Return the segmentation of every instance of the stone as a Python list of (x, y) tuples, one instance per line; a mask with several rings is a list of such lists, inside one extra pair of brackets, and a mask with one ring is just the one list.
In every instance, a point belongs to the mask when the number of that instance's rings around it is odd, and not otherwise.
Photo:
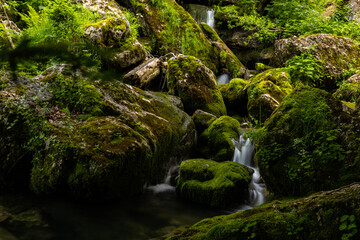
[(360, 95), (360, 73), (358, 73), (354, 75), (350, 77), (350, 78), (340, 85), (339, 89), (334, 93), (334, 97), (344, 101), (350, 102), (354, 103), (356, 100)]
[(181, 162), (179, 177), (176, 188), (178, 194), (181, 199), (217, 207), (225, 207), (237, 203), (246, 198), (249, 184), (251, 180), (252, 170), (249, 169), (241, 164), (229, 161), (220, 163), (203, 159), (192, 159)]
[(217, 118), (215, 115), (208, 113), (199, 109), (197, 110), (196, 110), (192, 116), (192, 118), (194, 122), (198, 133), (202, 133), (204, 130), (210, 126), (212, 122), (216, 120)]
[(225, 105), (229, 114), (233, 115), (237, 115), (246, 116), (247, 114), (247, 101), (246, 90), (245, 92), (246, 87), (250, 82), (243, 79), (237, 78), (233, 78), (228, 84), (224, 84), (219, 86), (221, 92), (224, 100)]

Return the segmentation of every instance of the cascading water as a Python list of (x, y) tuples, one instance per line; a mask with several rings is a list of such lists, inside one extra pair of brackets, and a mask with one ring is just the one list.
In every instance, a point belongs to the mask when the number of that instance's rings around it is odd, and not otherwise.
[(199, 24), (202, 22), (206, 22), (210, 27), (214, 28), (215, 26), (215, 16), (214, 18), (215, 13), (214, 9), (213, 9), (210, 7), (202, 5), (196, 4), (187, 4), (185, 7), (185, 8), (190, 14), (197, 23)]
[(217, 83), (220, 84), (225, 84), (229, 83), (231, 79), (230, 75), (226, 73), (224, 73), (220, 74), (217, 78)]
[[(233, 161), (244, 165), (254, 170), (251, 182), (249, 186), (249, 199), (248, 197), (249, 207), (250, 207), (254, 207), (260, 205), (265, 202), (264, 191), (265, 191), (265, 187), (263, 183), (261, 183), (261, 178), (258, 167), (254, 160), (254, 149), (255, 149), (254, 145), (249, 138), (246, 139), (241, 135), (238, 142), (235, 145), (235, 150), (234, 152)], [(249, 208), (244, 206), (244, 208)]]

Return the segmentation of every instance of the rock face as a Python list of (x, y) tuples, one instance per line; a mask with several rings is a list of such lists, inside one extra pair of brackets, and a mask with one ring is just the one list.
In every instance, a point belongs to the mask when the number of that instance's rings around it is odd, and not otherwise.
[(360, 73), (358, 73), (352, 76), (340, 86), (338, 90), (334, 93), (334, 97), (339, 98), (337, 99), (343, 100), (349, 102), (353, 102), (353, 104), (360, 95)]
[(247, 113), (247, 96), (245, 90), (246, 87), (249, 83), (250, 82), (243, 79), (238, 78), (234, 78), (227, 84), (223, 84), (219, 86), (221, 92), (228, 112), (229, 114), (245, 116)]
[(204, 130), (210, 126), (212, 122), (214, 122), (217, 118), (215, 115), (208, 113), (199, 109), (195, 111), (195, 112), (192, 116), (192, 118), (194, 122), (198, 133), (202, 133)]
[(220, 92), (217, 85), (216, 78), (213, 72), (208, 68), (199, 60), (194, 57), (190, 56), (179, 55), (168, 60), (167, 79), (167, 84), (170, 94), (172, 94), (180, 97), (183, 103), (186, 112), (191, 115), (198, 109), (211, 113), (217, 116), (226, 115), (226, 109)]
[[(19, 91), (17, 86), (8, 81), (2, 83), (0, 108), (1, 112), (0, 133), (1, 156), (5, 156), (0, 162), (1, 188), (24, 180), (25, 184), (30, 182), (32, 190), (37, 193), (67, 193), (78, 198), (93, 199), (103, 199), (124, 197), (141, 192), (145, 183), (154, 182), (162, 178), (170, 157), (186, 154), (195, 142), (195, 125), (187, 114), (177, 107), (179, 100), (174, 97), (159, 93), (147, 92), (116, 81), (109, 83), (92, 82), (86, 79), (74, 79), (69, 76), (49, 75), (40, 80), (24, 80), (20, 82), (23, 90)], [(14, 179), (15, 176), (24, 176), (20, 179)]]
[(213, 159), (217, 161), (231, 161), (233, 156), (235, 147), (234, 148), (233, 139), (238, 140), (240, 133), (240, 123), (235, 119), (228, 116), (222, 116), (211, 123), (209, 127), (200, 135), (199, 140), (198, 149), (199, 147), (202, 156)]
[(331, 189), (351, 183), (360, 179), (358, 173), (360, 166), (358, 160), (360, 156), (358, 142), (360, 118), (353, 113), (341, 102), (335, 99), (331, 94), (319, 89), (307, 87), (301, 87), (293, 91), (265, 123), (263, 131), (258, 143), (258, 148), (255, 157), (259, 165), (260, 172), (269, 190), (280, 195), (304, 195), (317, 191)]
[(211, 40), (212, 44), (218, 49), (220, 60), (220, 67), (227, 69), (231, 74), (233, 78), (239, 77), (243, 77), (246, 69), (244, 66), (231, 50), (225, 44), (218, 35), (215, 30), (205, 23), (201, 23), (201, 25), (204, 30), (206, 34)]
[(194, 56), (199, 59), (209, 68), (216, 73), (219, 65), (219, 59), (217, 50), (206, 37), (201, 30), (199, 26), (191, 16), (174, 0), (159, 1), (145, 0), (138, 1), (126, 0), (119, 0), (118, 2), (131, 9), (135, 12), (139, 14), (143, 32), (151, 39), (156, 39), (156, 43), (152, 46), (157, 55), (164, 55), (170, 52)]
[(283, 65), (290, 59), (296, 55), (300, 55), (302, 53), (310, 53), (315, 56), (315, 58), (321, 61), (323, 66), (322, 80), (326, 89), (334, 89), (337, 81), (340, 76), (345, 72), (351, 68), (355, 68), (360, 66), (359, 55), (359, 45), (354, 42), (349, 38), (326, 34), (318, 34), (305, 37), (296, 37), (285, 39), (277, 40), (274, 46), (275, 50), (273, 62), (278, 64)]
[(223, 207), (239, 202), (246, 197), (248, 186), (251, 180), (252, 171), (242, 165), (231, 161), (219, 163), (203, 159), (191, 159), (193, 160), (182, 161), (180, 168), (180, 173), (176, 188), (178, 194), (182, 199), (212, 206)]
[(281, 69), (270, 69), (266, 71), (257, 75), (250, 79), (251, 83), (246, 87), (247, 99), (248, 97), (247, 109), (250, 117), (264, 123), (266, 119), (269, 118), (273, 111), (278, 108), (283, 98), (287, 95), (292, 91), (292, 87), (290, 83), (290, 78), (289, 74), (285, 72)]
[(355, 239), (359, 238), (358, 226), (358, 219), (360, 219), (360, 183), (354, 183), (354, 184), (331, 191), (318, 193), (302, 199), (290, 201), (276, 201), (248, 210), (239, 212), (232, 214), (205, 219), (186, 229), (165, 239), (172, 240), (211, 239), (215, 240), (226, 239), (253, 239), (266, 240), (289, 239), (319, 239), (323, 240), (332, 239), (340, 239), (344, 236), (350, 236)]

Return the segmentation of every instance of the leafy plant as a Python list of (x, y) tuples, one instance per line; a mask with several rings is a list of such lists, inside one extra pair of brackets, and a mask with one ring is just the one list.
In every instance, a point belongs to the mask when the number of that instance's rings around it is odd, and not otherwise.
[(341, 238), (343, 240), (348, 240), (350, 239), (357, 234), (358, 231), (357, 228), (355, 217), (354, 215), (343, 215), (340, 220), (340, 224), (339, 229), (340, 231), (344, 232)]

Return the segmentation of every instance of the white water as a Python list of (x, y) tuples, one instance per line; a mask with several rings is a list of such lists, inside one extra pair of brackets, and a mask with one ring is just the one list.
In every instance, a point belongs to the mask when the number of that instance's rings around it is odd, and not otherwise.
[(168, 192), (175, 192), (175, 186), (171, 186), (171, 174), (175, 168), (177, 168), (180, 166), (172, 166), (168, 171), (167, 175), (164, 180), (164, 182), (159, 184), (147, 187), (147, 189), (154, 193), (154, 194), (158, 194)]
[(220, 86), (220, 84), (225, 84), (229, 83), (231, 79), (230, 75), (226, 73), (223, 73), (217, 77), (217, 82)]
[(210, 27), (214, 28), (215, 26), (214, 10), (215, 9), (210, 9), (207, 11), (207, 15), (206, 22)]
[(248, 205), (242, 206), (241, 209), (242, 210), (260, 205), (265, 202), (264, 192), (265, 190), (265, 185), (261, 181), (261, 177), (257, 166), (253, 158), (254, 156), (254, 145), (249, 138), (247, 139), (240, 135), (239, 141), (235, 143), (235, 149), (233, 159), (233, 161), (244, 165), (254, 170), (251, 182), (249, 186), (249, 192)]

